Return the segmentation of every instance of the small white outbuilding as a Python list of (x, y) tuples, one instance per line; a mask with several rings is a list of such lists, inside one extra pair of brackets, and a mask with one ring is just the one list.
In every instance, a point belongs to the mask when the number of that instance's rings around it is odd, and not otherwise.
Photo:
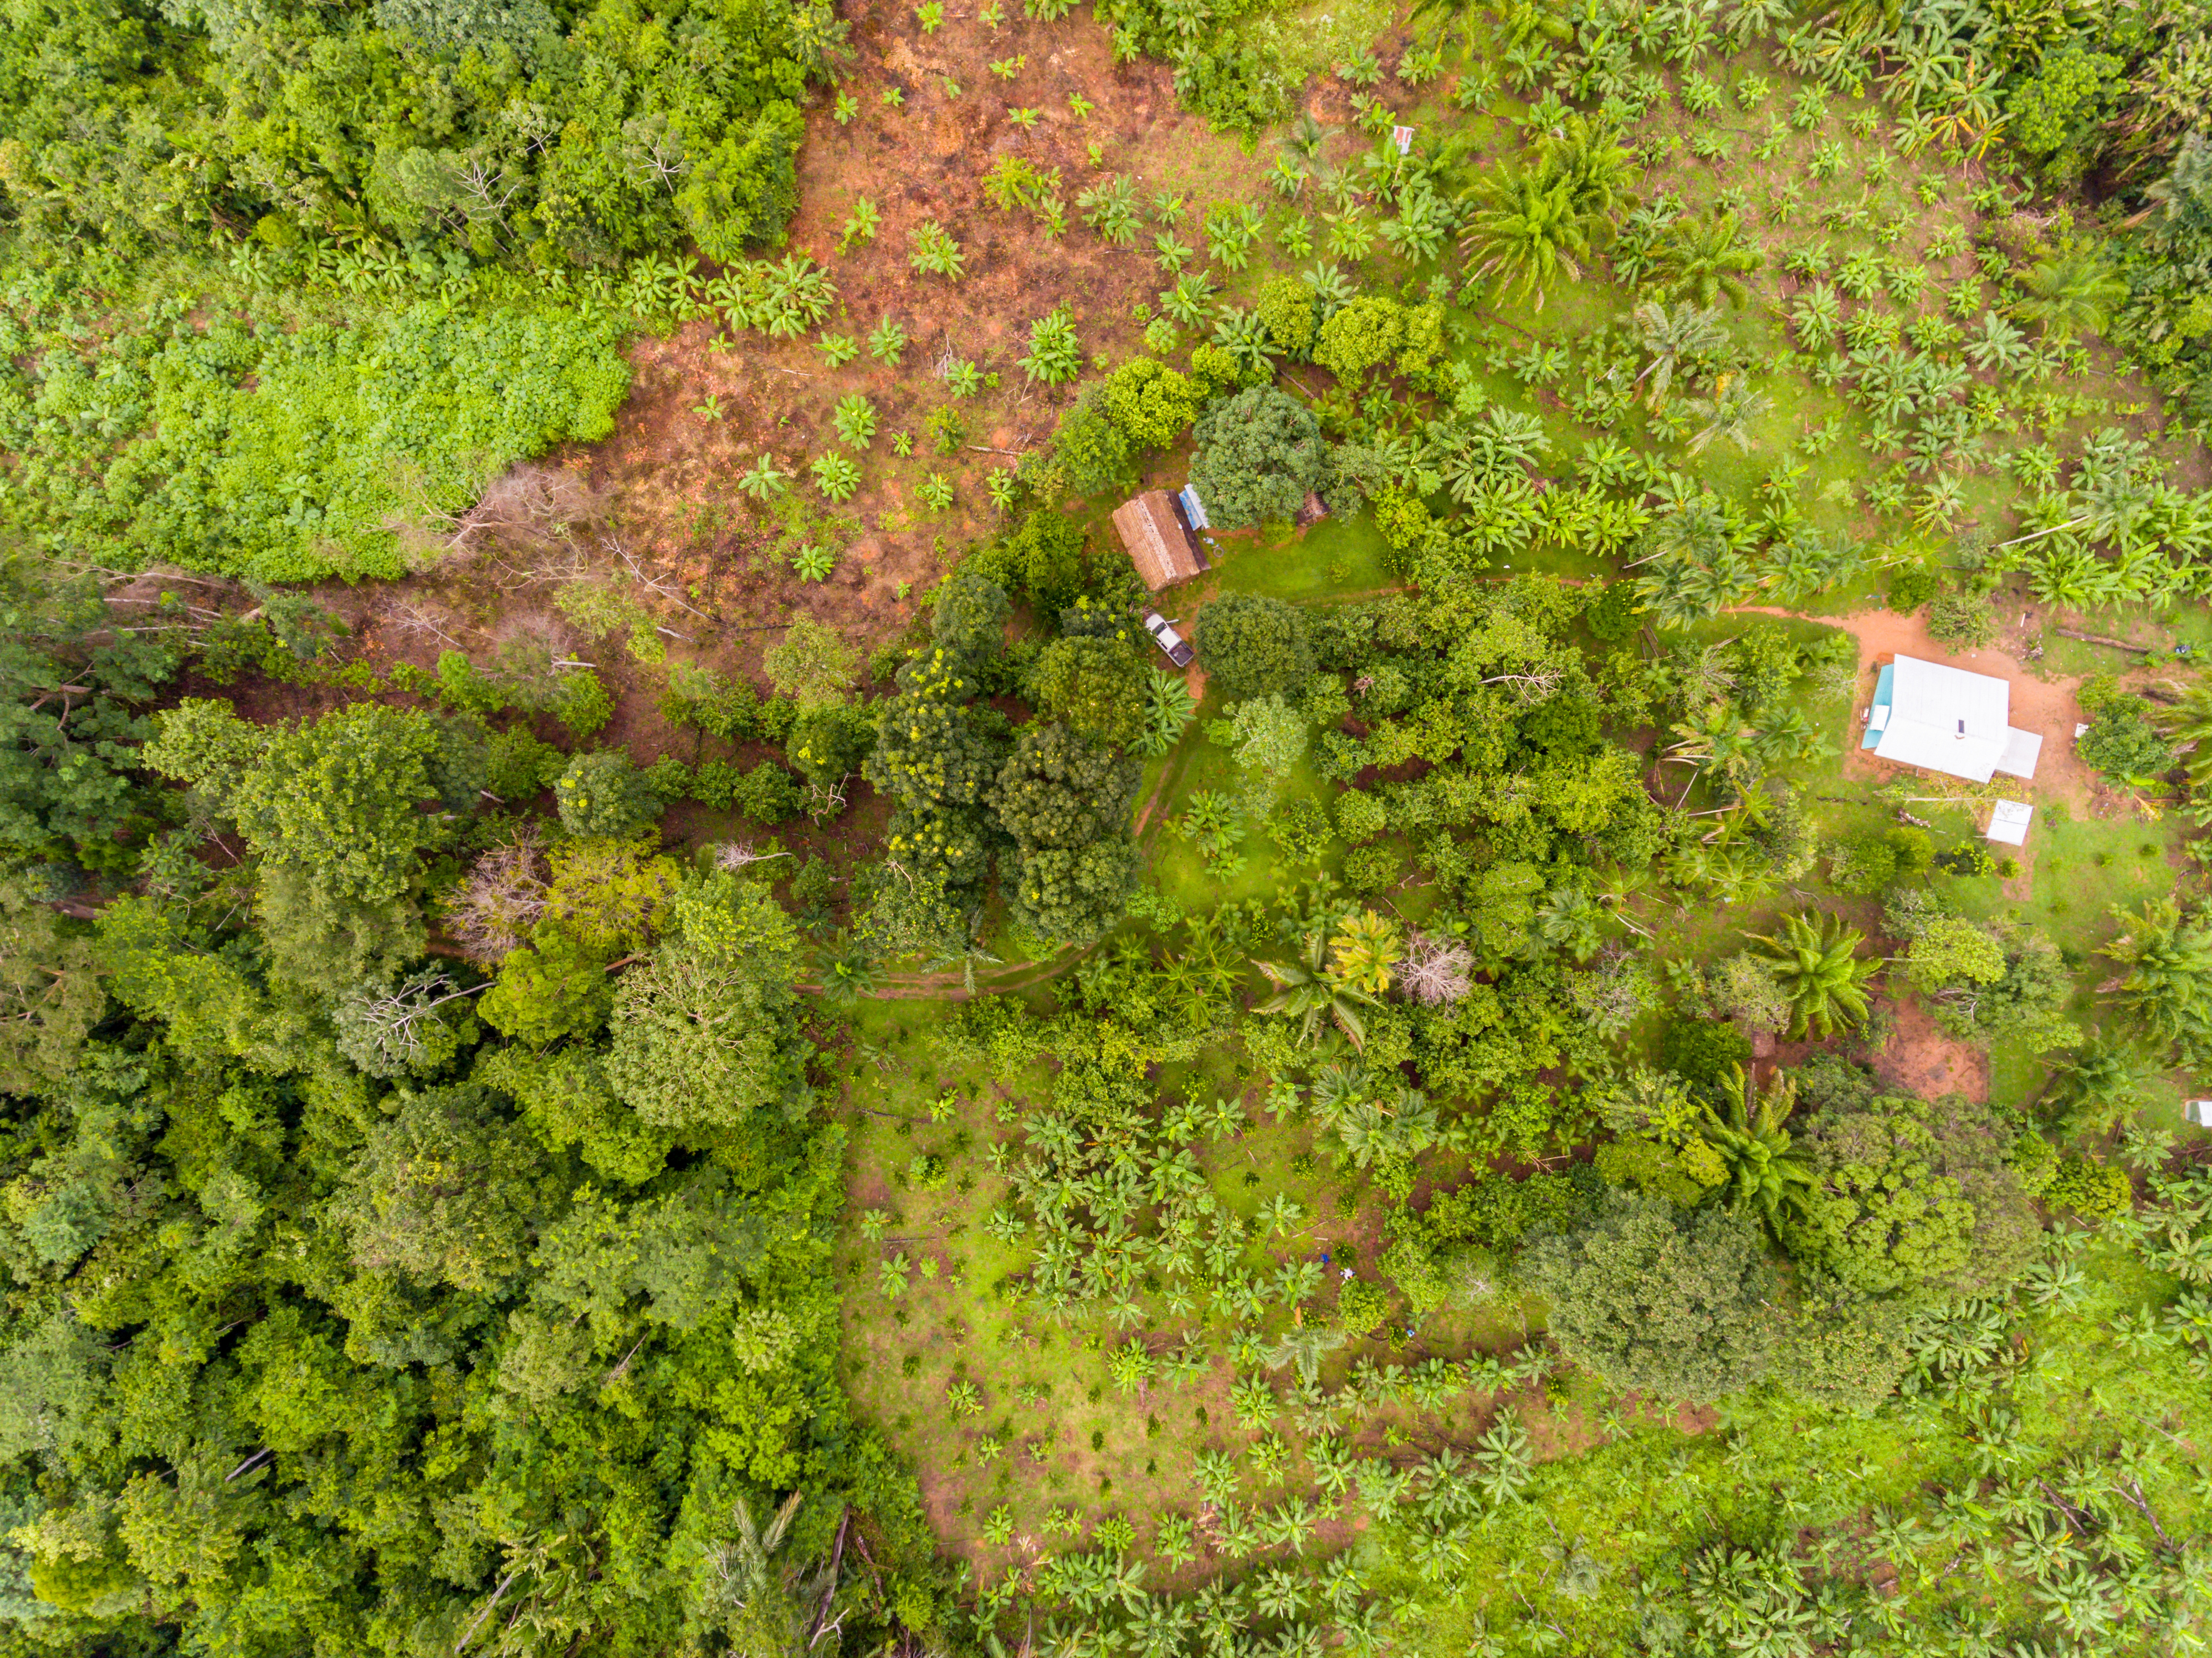
[(2024, 846), (2033, 820), (2033, 810), (2031, 804), (2001, 799), (1994, 802), (1990, 821), (1985, 835), (1987, 840), (2013, 846)]
[(2009, 685), (2003, 679), (1900, 655), (1881, 668), (1863, 745), (1883, 759), (1984, 784), (1996, 772), (2032, 779), (2043, 740), (2039, 734), (2008, 726)]

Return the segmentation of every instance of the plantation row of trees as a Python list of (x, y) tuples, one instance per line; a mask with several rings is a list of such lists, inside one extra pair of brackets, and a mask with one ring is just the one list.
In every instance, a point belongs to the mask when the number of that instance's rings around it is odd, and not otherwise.
[[(1238, 762), (1240, 793), (1190, 801), (1180, 832), (1218, 866), (1246, 835), (1263, 832), (1291, 865), (1314, 864), (1334, 839), (1354, 889), (1379, 893), (1397, 882), (1409, 841), (1435, 907), (1415, 930), (1343, 891), (1249, 922), (1194, 917), (1152, 950), (1121, 947), (1076, 975), (1087, 1014), (1129, 1023), (1103, 1076), (1061, 1049), (1064, 1103), (1029, 1131), (1045, 1154), (1013, 1187), (1060, 1240), (1041, 1254), (1036, 1288), (1060, 1307), (1100, 1307), (1198, 1267), (1188, 1249), (1212, 1225), (1203, 1187), (1146, 1181), (1199, 1127), (1202, 1115), (1149, 1117), (1127, 1092), (1151, 1054), (1188, 1054), (1235, 1034), (1282, 1115), (1313, 1115), (1340, 1169), (1404, 1200), (1425, 1152), (1540, 1161), (1606, 1133), (1591, 1181), (1554, 1175), (1476, 1184), (1404, 1216), (1382, 1269), (1417, 1315), (1453, 1305), (1536, 1232), (1554, 1239), (1518, 1270), (1551, 1303), (1561, 1349), (1625, 1390), (1704, 1400), (1740, 1391), (1774, 1364), (1811, 1396), (1872, 1405), (1909, 1364), (1905, 1333), (1922, 1307), (2003, 1289), (2025, 1269), (2039, 1226), (2033, 1201), (2100, 1218), (2127, 1200), (2125, 1175), (2082, 1157), (2063, 1159), (2027, 1119), (1877, 1095), (1863, 1072), (1844, 1065), (1757, 1087), (1744, 1032), (1843, 1037), (1869, 1018), (1869, 981), (1882, 970), (1857, 932), (1814, 909), (1699, 969), (1650, 959), (1644, 902), (1668, 891), (1741, 908), (1820, 872), (1844, 890), (1884, 896), (1899, 952), (1890, 986), (1919, 992), (1963, 1037), (2073, 1044), (2072, 978), (2046, 939), (1965, 920), (1946, 899), (1927, 837), (1910, 829), (1824, 845), (1786, 768), (1813, 741), (1766, 732), (1819, 658), (1769, 623), (1711, 648), (1649, 661), (1602, 642), (1619, 593), (1531, 577), (1501, 585), (1305, 611), (1263, 598), (1219, 598), (1202, 611), (1197, 641), (1212, 679), (1242, 700), (1206, 732)], [(1647, 793), (1642, 757), (1611, 738), (1656, 718), (1678, 721), (1661, 768), (1719, 807), (1694, 814)], [(1178, 1305), (1221, 1315), (1239, 1305), (1244, 1260), (1235, 1232)], [(1638, 1335), (1654, 1292), (1679, 1298), (1685, 1333), (1708, 1327), (1745, 1345), (1733, 1357), (1688, 1334)], [(1770, 1325), (1778, 1291), (1762, 1263), (1777, 1244), (1796, 1257), (1803, 1333)], [(1654, 1015), (1666, 1021), (1665, 1070), (1622, 1069), (1618, 1041)], [(1335, 786), (1326, 815), (1285, 789), (1308, 756)], [(1240, 957), (1276, 992), (1238, 1012)], [(1616, 1290), (1597, 1294), (1576, 1250), (1611, 1263)], [(1035, 1052), (1006, 1032), (988, 1051), (1002, 1066)], [(1115, 1242), (1110, 1268), (1083, 1244), (1094, 1228)], [(1351, 786), (1416, 760), (1418, 778)], [(1571, 1098), (1547, 1079), (1561, 1071), (1587, 1082)], [(1154, 1254), (1137, 1249), (1146, 1220), (1160, 1228)], [(1120, 1183), (1080, 1196), (1110, 1164)], [(2057, 1117), (2053, 1135), (2096, 1121)]]

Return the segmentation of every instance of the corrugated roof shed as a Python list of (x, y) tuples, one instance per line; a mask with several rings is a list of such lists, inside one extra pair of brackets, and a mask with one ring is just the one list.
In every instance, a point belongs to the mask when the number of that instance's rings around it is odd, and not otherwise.
[(1201, 568), (1168, 494), (1154, 489), (1121, 505), (1111, 519), (1136, 569), (1151, 590), (1156, 592), (1199, 574)]

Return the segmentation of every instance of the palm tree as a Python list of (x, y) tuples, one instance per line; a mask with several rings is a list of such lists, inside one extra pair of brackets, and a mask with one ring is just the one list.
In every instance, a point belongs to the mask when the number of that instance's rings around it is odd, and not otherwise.
[[(1571, 40), (1576, 32), (1568, 15), (1571, 9), (1555, 0), (1547, 4), (1537, 0), (1509, 0), (1502, 5), (1483, 7), (1497, 13), (1504, 42), (1510, 46), (1520, 46), (1539, 33), (1552, 40)], [(1476, 0), (1420, 0), (1409, 15), (1409, 21), (1434, 13), (1454, 21), (1476, 6)]]
[(1401, 1085), (1387, 1102), (1366, 1098), (1354, 1102), (1330, 1126), (1357, 1167), (1364, 1169), (1380, 1160), (1411, 1158), (1437, 1142), (1439, 1126), (1436, 1109), (1421, 1090)]
[(848, 940), (840, 948), (824, 952), (820, 969), (822, 999), (826, 1005), (842, 1012), (849, 1012), (865, 998), (873, 995), (883, 981), (879, 965), (872, 952), (862, 944)]
[(1681, 761), (1699, 773), (1716, 772), (1738, 793), (1756, 776), (1758, 769), (1757, 744), (1760, 732), (1730, 704), (1714, 702), (1693, 718), (1677, 723), (1673, 728), (1678, 740), (1667, 750), (1667, 757)]
[(1364, 1027), (1359, 1007), (1376, 1005), (1376, 996), (1336, 975), (1328, 964), (1327, 934), (1317, 929), (1305, 935), (1299, 957), (1287, 964), (1255, 960), (1254, 964), (1276, 988), (1276, 993), (1255, 1009), (1256, 1012), (1286, 1015), (1301, 1022), (1301, 1043), (1313, 1042), (1325, 1021), (1333, 1022), (1356, 1049), (1364, 1051)]
[(2149, 899), (2131, 916), (2115, 908), (2116, 917), (2129, 924), (2127, 932), (2100, 950), (2129, 970), (2104, 988), (2118, 991), (2123, 1001), (2159, 1036), (2176, 1043), (2192, 1065), (2212, 1050), (2212, 932), (2200, 916), (2188, 916), (2170, 899)]
[(1686, 302), (1671, 310), (1661, 301), (1645, 301), (1636, 307), (1632, 319), (1638, 330), (1641, 347), (1652, 359), (1637, 378), (1651, 381), (1648, 402), (1654, 410), (1662, 406), (1676, 374), (1686, 363), (1717, 351), (1727, 343), (1717, 307), (1696, 307)]
[(816, 1618), (808, 1612), (831, 1584), (836, 1568), (835, 1558), (809, 1579), (779, 1555), (804, 1494), (794, 1491), (763, 1527), (759, 1527), (744, 1497), (736, 1500), (729, 1538), (711, 1546), (706, 1554), (708, 1594), (738, 1650), (763, 1654), (804, 1653)]
[(1903, 11), (1902, 0), (1840, 0), (1829, 15), (1846, 39), (1856, 41), (1893, 32)]
[(2033, 265), (2021, 279), (2027, 295), (2014, 305), (2014, 314), (2026, 320), (2042, 322), (2046, 337), (2060, 341), (2069, 340), (2075, 331), (2102, 332), (2113, 310), (2129, 297), (2129, 287), (2090, 252), (2080, 251), (2058, 255)]
[(1796, 1108), (1795, 1079), (1778, 1076), (1760, 1098), (1754, 1080), (1739, 1066), (1730, 1066), (1726, 1116), (1706, 1108), (1700, 1133), (1729, 1172), (1725, 1203), (1735, 1213), (1755, 1208), (1771, 1230), (1778, 1231), (1785, 1218), (1802, 1210), (1806, 1194), (1815, 1187), (1815, 1178), (1785, 1126)]
[(1980, 334), (1969, 337), (1965, 347), (1966, 355), (1977, 367), (2008, 374), (2017, 373), (2033, 354), (2026, 343), (2026, 337), (2008, 320), (1993, 310), (1983, 313)]
[(1647, 940), (1652, 936), (1648, 929), (1628, 913), (1653, 878), (1650, 871), (1616, 863), (1609, 864), (1595, 874), (1595, 897), (1614, 920)]
[(2191, 783), (2201, 786), (2212, 782), (2212, 680), (2201, 680), (2182, 689), (2180, 702), (2160, 715), (2160, 724), (2183, 753), (2183, 760)]
[(1758, 446), (1751, 428), (1773, 408), (1773, 401), (1741, 373), (1729, 373), (1717, 378), (1712, 398), (1686, 399), (1686, 408), (1703, 417), (1705, 424), (1688, 440), (1687, 452), (1694, 457), (1716, 439), (1724, 437), (1747, 455)]
[(757, 465), (743, 474), (736, 483), (739, 489), (755, 500), (764, 500), (772, 495), (782, 493), (787, 486), (787, 481), (791, 475), (777, 468), (770, 453), (763, 452)]
[(1389, 989), (1394, 968), (1403, 954), (1401, 929), (1396, 922), (1371, 910), (1364, 910), (1340, 922), (1331, 946), (1329, 960), (1330, 974), (1336, 982), (1353, 987), (1370, 997), (1379, 996)]
[(1881, 970), (1878, 959), (1857, 960), (1854, 953), (1863, 935), (1825, 912), (1809, 912), (1785, 918), (1781, 936), (1750, 935), (1776, 967), (1777, 979), (1793, 1005), (1791, 1039), (1801, 1039), (1810, 1031), (1826, 1038), (1839, 1026), (1851, 1029), (1864, 1021), (1868, 1012), (1867, 981)]
[(1475, 274), (1493, 276), (1524, 297), (1534, 295), (1535, 309), (1541, 309), (1547, 288), (1562, 276), (1578, 281), (1583, 262), (1610, 230), (1610, 220), (1603, 212), (1579, 203), (1572, 181), (1540, 162), (1533, 167), (1502, 167), (1485, 178), (1464, 199), (1470, 212), (1461, 239), (1462, 253), (1472, 262)]
[(1686, 641), (1678, 643), (1662, 665), (1671, 679), (1671, 695), (1683, 707), (1699, 707), (1732, 700), (1739, 678), (1734, 658), (1734, 640), (1697, 646)]
[(1594, 124), (1581, 112), (1571, 112), (1540, 146), (1540, 160), (1548, 176), (1565, 183), (1576, 208), (1586, 215), (1613, 216), (1633, 209), (1638, 199), (1625, 187), (1636, 165), (1633, 153), (1620, 143), (1619, 130), (1607, 123)]
[(1695, 844), (1676, 854), (1676, 860), (1684, 876), (1684, 884), (1699, 886), (1714, 902), (1729, 908), (1751, 903), (1775, 884), (1777, 877), (1772, 859), (1764, 849), (1746, 840), (1729, 840), (1715, 845)]
[(2056, 1066), (2051, 1089), (2051, 1102), (2059, 1107), (2065, 1128), (2069, 1134), (2102, 1134), (2126, 1117), (2144, 1088), (2161, 1067), (2130, 1040), (2100, 1036)]
[(1648, 614), (1652, 626), (1661, 631), (1683, 629), (1709, 619), (1721, 608), (1701, 568), (1686, 560), (1676, 558), (1653, 564), (1639, 574), (1633, 583), (1640, 612)]
[(1555, 890), (1536, 913), (1535, 936), (1545, 944), (1562, 949), (1578, 963), (1587, 960), (1602, 946), (1604, 911), (1583, 888), (1569, 885)]
[(1755, 39), (1765, 39), (1790, 21), (1790, 9), (1788, 0), (1741, 0), (1729, 18), (1727, 27), (1729, 38), (1740, 49)]
[(1693, 296), (1699, 306), (1711, 307), (1723, 297), (1739, 308), (1748, 301), (1748, 290), (1741, 276), (1758, 269), (1761, 258), (1757, 250), (1741, 241), (1734, 214), (1723, 212), (1678, 225), (1661, 259), (1668, 278), (1667, 292), (1669, 297)]
[(1265, 1358), (1270, 1368), (1277, 1369), (1293, 1363), (1301, 1380), (1310, 1383), (1317, 1378), (1322, 1362), (1327, 1354), (1344, 1346), (1347, 1339), (1342, 1330), (1322, 1325), (1300, 1324), (1287, 1331), (1266, 1351)]

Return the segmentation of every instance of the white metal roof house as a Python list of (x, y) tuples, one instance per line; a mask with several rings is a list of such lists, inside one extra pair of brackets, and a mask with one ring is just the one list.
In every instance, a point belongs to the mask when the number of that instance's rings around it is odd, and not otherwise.
[(1881, 668), (1862, 746), (1884, 759), (1984, 784), (1996, 772), (2032, 779), (2043, 740), (2039, 734), (2008, 726), (2009, 686), (2003, 679), (1900, 655)]

